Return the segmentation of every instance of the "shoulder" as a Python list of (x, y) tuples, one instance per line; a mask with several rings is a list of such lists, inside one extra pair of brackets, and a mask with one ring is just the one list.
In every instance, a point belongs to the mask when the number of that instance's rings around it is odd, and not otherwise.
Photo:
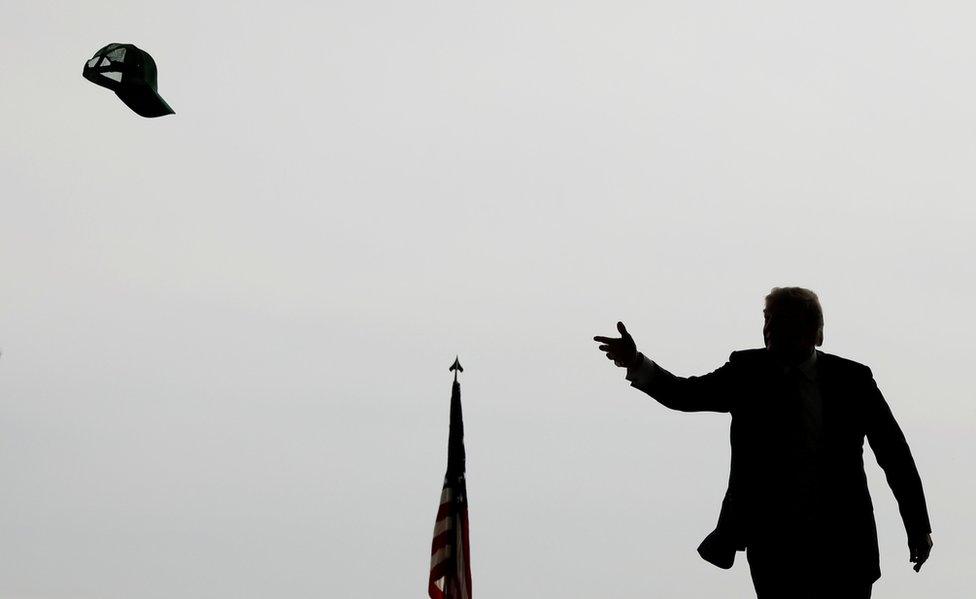
[(868, 366), (852, 360), (828, 353), (822, 352), (818, 350), (817, 353), (818, 364), (825, 368), (829, 368), (838, 373), (850, 376), (873, 377), (871, 370)]
[(727, 366), (730, 366), (732, 371), (745, 375), (749, 373), (753, 374), (767, 371), (770, 367), (772, 363), (768, 351), (764, 348), (757, 348), (755, 349), (744, 349), (731, 352), (729, 357)]
[[(865, 365), (849, 359), (817, 350), (817, 362), (819, 368), (826, 369), (843, 376), (854, 377), (873, 377), (871, 369)], [(755, 348), (733, 351), (728, 358), (730, 363), (743, 366), (759, 366), (770, 363), (770, 357), (768, 351), (764, 348)]]
[(733, 351), (730, 355), (729, 362), (740, 364), (751, 364), (760, 363), (768, 360), (768, 351), (764, 348), (756, 348), (754, 349), (748, 349)]

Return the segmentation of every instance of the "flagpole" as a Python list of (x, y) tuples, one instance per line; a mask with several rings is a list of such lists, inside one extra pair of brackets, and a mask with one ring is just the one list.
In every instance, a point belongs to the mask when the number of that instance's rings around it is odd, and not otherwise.
[(450, 426), (448, 442), (448, 460), (440, 502), (435, 520), (434, 534), (431, 545), (431, 564), (428, 582), (428, 598), (433, 599), (471, 599), (472, 593), (467, 494), (465, 476), (465, 459), (463, 422), (461, 409), (460, 386), (457, 375), (464, 370), (457, 355), (449, 370), (454, 373), (450, 412)]

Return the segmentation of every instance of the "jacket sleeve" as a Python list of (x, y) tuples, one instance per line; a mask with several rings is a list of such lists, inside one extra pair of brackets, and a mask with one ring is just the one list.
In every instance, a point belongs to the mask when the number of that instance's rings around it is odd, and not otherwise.
[(709, 411), (716, 412), (731, 412), (735, 395), (736, 367), (733, 363), (735, 356), (734, 351), (727, 363), (710, 373), (701, 376), (681, 377), (674, 375), (644, 356), (640, 356), (640, 360), (634, 368), (628, 369), (627, 378), (632, 386), (648, 394), (664, 406), (675, 410), (687, 412)]
[(887, 403), (868, 368), (869, 387), (868, 391), (869, 399), (866, 425), (866, 436), (879, 464), (883, 470), (898, 504), (900, 512), (909, 540), (928, 534), (931, 530), (921, 480), (908, 444)]

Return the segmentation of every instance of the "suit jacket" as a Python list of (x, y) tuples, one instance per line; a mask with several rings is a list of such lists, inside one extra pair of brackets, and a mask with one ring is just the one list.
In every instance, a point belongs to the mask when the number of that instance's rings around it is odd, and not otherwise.
[(730, 412), (732, 419), (730, 430), (731, 459), (729, 480), (716, 527), (698, 547), (703, 558), (720, 567), (731, 568), (736, 551), (767, 540), (786, 551), (793, 547), (829, 547), (831, 568), (841, 568), (847, 576), (873, 581), (880, 577), (876, 526), (862, 460), (864, 438), (868, 440), (894, 494), (910, 540), (931, 532), (922, 486), (910, 449), (868, 367), (846, 359), (817, 351), (817, 381), (822, 407), (821, 440), (813, 468), (802, 469), (804, 477), (814, 476), (813, 484), (797, 485), (798, 460), (804, 458), (799, 400), (791, 391), (780, 367), (765, 348), (732, 352), (726, 364), (704, 376), (677, 377), (645, 358), (644, 367), (653, 369), (631, 383), (668, 408), (689, 412), (701, 411)]

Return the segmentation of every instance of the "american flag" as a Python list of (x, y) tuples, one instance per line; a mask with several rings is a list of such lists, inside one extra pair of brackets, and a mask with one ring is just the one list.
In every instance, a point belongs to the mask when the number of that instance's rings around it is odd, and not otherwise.
[[(463, 426), (459, 384), (455, 378), (452, 390), (448, 455), (448, 464), (433, 533), (428, 591), (430, 599), (471, 599), (472, 595), (467, 502), (465, 478), (465, 452), (463, 442)], [(460, 370), (460, 364), (455, 360), (455, 366)]]

